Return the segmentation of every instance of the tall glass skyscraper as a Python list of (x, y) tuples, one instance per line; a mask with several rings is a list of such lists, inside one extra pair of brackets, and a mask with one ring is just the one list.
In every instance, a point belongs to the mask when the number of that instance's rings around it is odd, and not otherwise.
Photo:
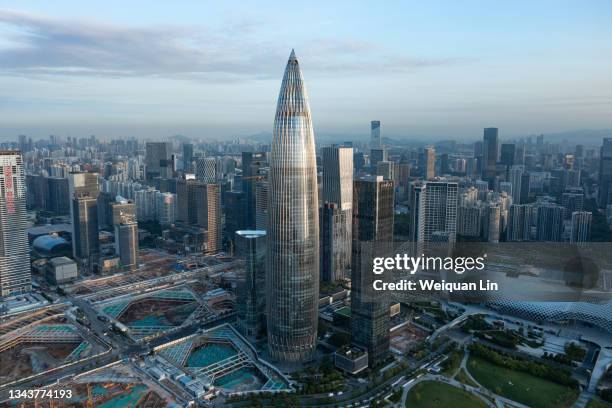
[(26, 199), (25, 180), (21, 154), (17, 151), (0, 151), (0, 298), (25, 293), (31, 291), (31, 276), (30, 259), (27, 234)]
[(268, 264), (266, 284), (267, 290), (267, 320), (269, 353), (272, 358), (285, 363), (300, 362), (311, 358), (316, 346), (318, 313), (317, 309), (319, 286), (319, 233), (317, 175), (314, 135), (308, 99), (301, 71), (293, 50), (286, 67), (279, 95), (275, 119), (270, 158), (269, 183), (269, 225), (267, 258)]

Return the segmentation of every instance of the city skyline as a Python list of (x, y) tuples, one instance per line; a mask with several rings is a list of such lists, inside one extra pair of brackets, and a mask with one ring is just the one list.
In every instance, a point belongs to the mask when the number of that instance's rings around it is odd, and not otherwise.
[[(10, 139), (22, 133), (37, 137), (53, 133), (66, 136), (148, 137), (156, 140), (176, 133), (212, 141), (269, 132), (278, 66), (292, 47), (306, 60), (318, 135), (359, 136), (367, 139), (367, 123), (374, 118), (382, 121), (382, 137), (476, 139), (481, 128), (495, 126), (502, 129), (502, 138), (581, 129), (610, 129), (607, 113), (611, 105), (608, 49), (610, 4), (605, 2), (555, 4), (551, 3), (500, 5), (490, 10), (476, 2), (458, 5), (448, 2), (436, 7), (415, 3), (374, 8), (363, 5), (337, 5), (336, 13), (289, 7), (281, 11), (273, 1), (232, 13), (231, 6), (189, 4), (181, 8), (147, 4), (147, 14), (128, 12), (114, 2), (93, 14), (91, 9), (68, 1), (46, 5), (33, 2), (6, 2), (0, 12), (0, 82), (0, 114), (10, 119), (0, 127), (1, 139)], [(312, 31), (283, 17), (299, 12), (311, 23)], [(172, 14), (172, 25), (165, 21)], [(138, 3), (129, 6), (136, 11)]]

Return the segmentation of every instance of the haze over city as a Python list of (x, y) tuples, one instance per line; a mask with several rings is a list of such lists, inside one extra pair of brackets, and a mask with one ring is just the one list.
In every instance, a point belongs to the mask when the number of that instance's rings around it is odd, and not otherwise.
[(610, 129), (612, 51), (610, 47), (612, 3), (604, 1), (578, 2), (516, 2), (492, 5), (484, 2), (392, 2), (380, 7), (355, 2), (307, 3), (252, 2), (248, 5), (203, 3), (106, 2), (92, 13), (90, 6), (72, 0), (47, 3), (28, 1), (3, 1), (0, 7), (0, 139), (9, 140), (23, 133), (37, 138), (53, 134), (64, 136), (132, 137), (158, 139), (179, 133), (197, 139), (225, 139), (259, 134), (270, 135), (280, 75), (290, 49), (295, 48), (301, 60), (311, 99), (316, 138), (367, 139), (369, 119), (378, 118), (384, 123), (383, 135), (400, 139), (478, 139), (484, 126), (498, 126), (505, 137), (594, 129)]

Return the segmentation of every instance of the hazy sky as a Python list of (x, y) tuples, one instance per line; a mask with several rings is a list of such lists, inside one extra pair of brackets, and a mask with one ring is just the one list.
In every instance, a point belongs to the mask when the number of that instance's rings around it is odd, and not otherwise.
[(179, 133), (189, 136), (216, 139), (271, 131), (278, 90), (287, 57), (294, 47), (302, 67), (310, 97), (315, 129), (319, 134), (366, 135), (370, 119), (382, 120), (384, 134), (395, 136), (478, 137), (486, 126), (499, 126), (502, 136), (579, 129), (612, 128), (612, 1), (388, 1), (370, 2), (346, 1), (223, 2), (185, 1), (19, 1), (0, 1), (0, 137), (14, 139), (19, 132), (38, 137), (52, 133), (66, 135), (161, 137)]

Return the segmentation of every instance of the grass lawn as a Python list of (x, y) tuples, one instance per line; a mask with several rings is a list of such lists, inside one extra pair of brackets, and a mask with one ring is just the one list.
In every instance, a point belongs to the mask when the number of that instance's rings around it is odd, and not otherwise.
[(478, 385), (472, 381), (465, 371), (464, 369), (461, 369), (455, 377), (456, 380), (464, 384), (469, 385), (474, 387), (478, 387)]
[(498, 366), (478, 357), (470, 356), (468, 363), (468, 368), (471, 375), (482, 385), (497, 394), (535, 408), (559, 408), (570, 407), (578, 397), (580, 391), (525, 373), (511, 370)]
[(588, 401), (586, 408), (612, 408), (612, 403), (609, 403), (599, 398), (593, 398)]
[(444, 408), (448, 407), (459, 408), (486, 408), (487, 406), (482, 400), (468, 392), (444, 383), (432, 381), (423, 381), (412, 388), (409, 393), (406, 402), (406, 407), (415, 408)]

